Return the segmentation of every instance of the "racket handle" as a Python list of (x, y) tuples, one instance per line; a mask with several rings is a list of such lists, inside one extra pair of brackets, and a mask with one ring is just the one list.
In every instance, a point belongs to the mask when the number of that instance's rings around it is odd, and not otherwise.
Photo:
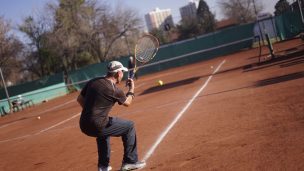
[[(129, 69), (128, 78), (129, 79), (130, 79), (134, 80), (134, 76), (137, 80), (137, 76), (135, 75), (137, 70), (136, 66), (135, 68)], [(126, 84), (126, 88), (127, 86), (130, 87), (129, 83), (128, 82), (127, 80)]]
[(129, 78), (132, 79), (134, 79), (135, 73), (133, 72), (131, 73)]
[(130, 71), (130, 75), (129, 76), (130, 79), (134, 79), (135, 75), (137, 70), (133, 69), (134, 70)]
[(128, 75), (128, 77), (126, 81), (126, 85), (124, 86), (129, 87), (131, 86), (129, 80), (129, 79), (133, 79), (134, 77), (133, 71), (132, 73), (131, 71)]

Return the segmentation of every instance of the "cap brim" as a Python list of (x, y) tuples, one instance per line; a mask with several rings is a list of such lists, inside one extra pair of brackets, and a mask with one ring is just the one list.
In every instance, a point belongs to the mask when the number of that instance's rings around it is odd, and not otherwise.
[(129, 70), (125, 67), (122, 67), (121, 71), (122, 69), (122, 71), (127, 72)]
[(112, 71), (108, 71), (108, 72), (112, 72), (112, 73), (120, 71), (125, 72), (129, 71), (128, 70), (126, 67), (122, 67), (120, 68)]

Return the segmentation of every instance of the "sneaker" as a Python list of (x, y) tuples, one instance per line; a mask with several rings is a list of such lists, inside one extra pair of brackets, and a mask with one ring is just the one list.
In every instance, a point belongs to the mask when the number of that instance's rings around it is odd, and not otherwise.
[(123, 163), (121, 167), (121, 171), (127, 171), (139, 169), (144, 168), (146, 165), (147, 164), (143, 161), (139, 162), (133, 163)]
[(100, 166), (99, 168), (98, 166), (98, 171), (111, 171), (112, 169), (112, 167), (110, 166), (105, 167), (107, 166)]

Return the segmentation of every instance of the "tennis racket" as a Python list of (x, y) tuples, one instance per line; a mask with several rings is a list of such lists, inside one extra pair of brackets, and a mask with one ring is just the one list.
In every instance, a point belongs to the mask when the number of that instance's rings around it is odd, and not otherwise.
[(157, 52), (159, 47), (159, 43), (158, 39), (154, 36), (149, 34), (145, 34), (147, 35), (142, 36), (137, 42), (135, 46), (135, 50), (134, 57), (135, 55), (134, 67), (133, 72), (130, 77), (132, 79), (134, 78), (135, 74), (138, 70), (140, 68), (145, 64), (152, 60), (155, 56)]

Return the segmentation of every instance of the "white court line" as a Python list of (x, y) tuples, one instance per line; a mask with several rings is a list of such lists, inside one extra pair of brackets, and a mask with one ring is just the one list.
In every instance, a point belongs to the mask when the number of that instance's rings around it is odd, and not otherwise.
[[(66, 105), (77, 100), (74, 99), (72, 100), (71, 100), (62, 104), (56, 106), (48, 109), (44, 111), (42, 111), (33, 115), (34, 116), (40, 115), (47, 112), (51, 111)], [(19, 122), (19, 121), (15, 121), (15, 122), (2, 125), (1, 127), (0, 125), (0, 129), (8, 126), (13, 125)], [(23, 120), (19, 120), (21, 121)]]
[(194, 95), (186, 105), (177, 115), (175, 118), (170, 124), (160, 135), (156, 141), (145, 155), (143, 159), (143, 161), (145, 161), (149, 159), (154, 152), (157, 147), (164, 138), (177, 122), (185, 112), (191, 105), (193, 102), (201, 92), (205, 89), (215, 73), (218, 72), (218, 71), (222, 65), (227, 61), (225, 60), (223, 60), (212, 74), (212, 76), (211, 74), (203, 85)]
[(65, 123), (65, 122), (69, 122), (68, 121), (73, 119), (73, 118), (77, 117), (82, 113), (78, 113), (69, 118), (58, 123), (54, 125), (49, 127), (42, 130), (37, 133), (34, 134), (37, 135), (41, 133), (46, 132), (46, 131), (58, 126)]
[(33, 136), (38, 135), (45, 132), (49, 130), (65, 123), (71, 120), (80, 115), (80, 113), (78, 113), (74, 115), (73, 116), (58, 123), (44, 129), (39, 131), (40, 132), (32, 133), (34, 134), (29, 134), (13, 138), (4, 140), (0, 140), (0, 143), (8, 142), (21, 139), (26, 138)]

